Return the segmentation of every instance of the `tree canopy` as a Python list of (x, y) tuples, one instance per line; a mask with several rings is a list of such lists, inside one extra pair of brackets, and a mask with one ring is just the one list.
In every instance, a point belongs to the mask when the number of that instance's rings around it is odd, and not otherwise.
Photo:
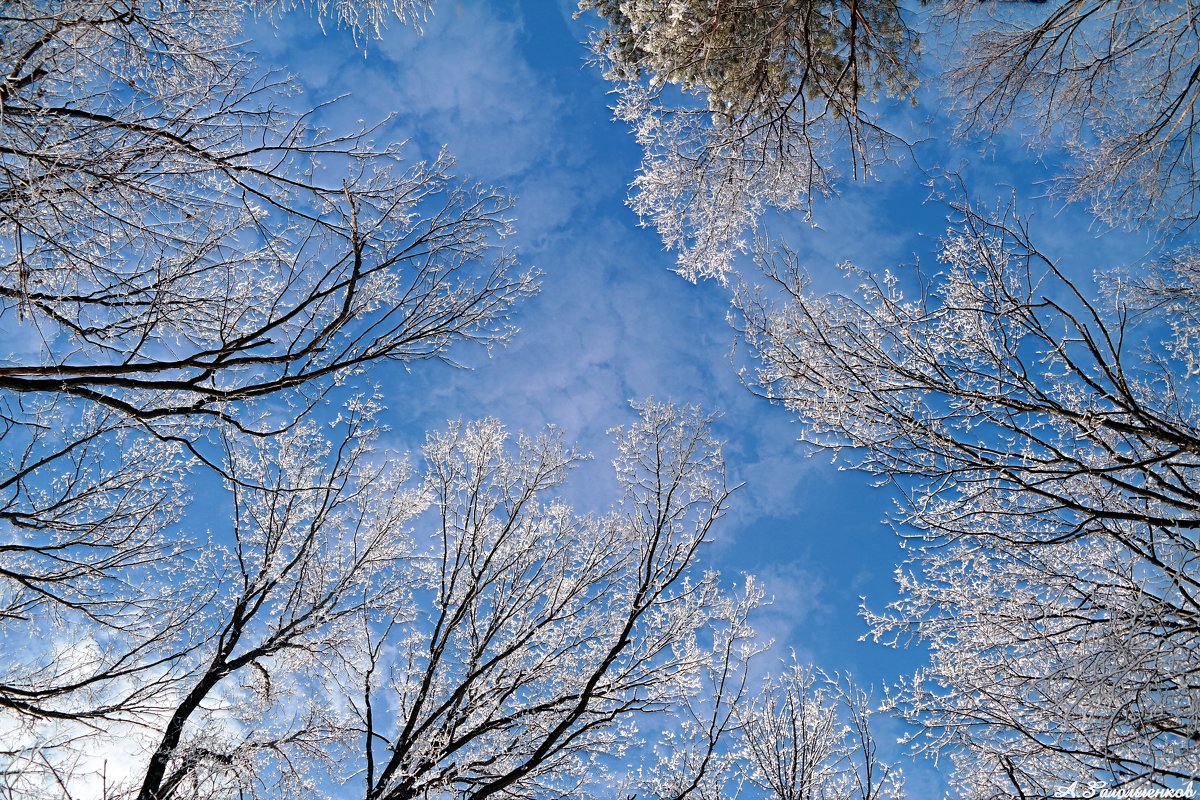
[[(736, 494), (713, 416), (689, 402), (636, 401), (628, 424), (611, 430), (612, 484), (596, 483), (599, 508), (583, 511), (571, 478), (587, 457), (554, 428), (522, 435), (487, 412), (436, 426), (410, 456), (393, 452), (385, 406), (407, 373), (509, 340), (540, 279), (512, 250), (514, 200), (461, 174), (449, 152), (391, 142), (388, 122), (350, 124), (248, 52), (247, 20), (307, 15), (363, 47), (393, 20), (419, 28), (432, 11), (422, 0), (15, 0), (0, 8), (0, 731), (0, 793), (15, 798), (514, 798), (901, 800), (905, 784), (877, 718), (916, 750), (952, 762), (951, 791), (965, 800), (1042, 797), (1108, 788), (1158, 794), (1187, 791), (1200, 753), (1200, 526), (1197, 286), (1195, 128), (1197, 13), (1190, 3), (1117, 0), (898, 3), (887, 0), (582, 0), (602, 21), (589, 43), (644, 154), (630, 204), (660, 235), (686, 279), (714, 279), (752, 360), (742, 381), (797, 420), (803, 443), (891, 488), (907, 553), (891, 604), (863, 603), (868, 639), (927, 652), (928, 663), (877, 697), (848, 675), (765, 654), (772, 643), (755, 629), (769, 597), (758, 578), (721, 576), (708, 548)], [(790, 210), (810, 219), (845, 179), (879, 175), (882, 163), (920, 157), (926, 97), (968, 143), (1018, 129), (1044, 155), (1060, 199), (1087, 200), (1092, 222), (1143, 231), (1149, 253), (1130, 264), (1071, 263), (1069, 229), (1050, 245), (1013, 204), (988, 213), (961, 186), (933, 268), (842, 264), (839, 276), (810, 272), (806, 252), (788, 244)]]
[[(901, 507), (892, 524), (910, 540), (911, 558), (897, 573), (902, 598), (883, 611), (863, 610), (875, 640), (929, 647), (931, 662), (891, 695), (892, 707), (922, 730), (917, 749), (954, 759), (958, 797), (1052, 797), (1069, 785), (1177, 792), (1193, 777), (1200, 739), (1196, 652), (1198, 568), (1196, 470), (1195, 248), (1170, 239), (1196, 220), (1196, 11), (1190, 3), (1073, 1), (1053, 4), (944, 1), (907, 9), (890, 3), (592, 3), (605, 21), (593, 44), (620, 96), (616, 115), (631, 122), (645, 155), (630, 203), (676, 253), (681, 274), (735, 283), (737, 315), (757, 369), (747, 382), (798, 417), (804, 441), (895, 487)], [(764, 235), (763, 222), (771, 211), (811, 210), (812, 196), (834, 191), (834, 166), (859, 175), (888, 155), (896, 113), (880, 97), (918, 98), (917, 81), (932, 83), (960, 136), (977, 142), (1011, 128), (1022, 129), (1037, 152), (1060, 146), (1068, 157), (1052, 178), (1061, 198), (1086, 201), (1098, 221), (1146, 230), (1159, 244), (1137, 265), (1088, 265), (1106, 277), (1093, 281), (1042, 248), (1015, 208), (995, 216), (972, 209), (967, 187), (954, 226), (940, 241), (935, 272), (899, 266), (877, 270), (843, 265), (851, 291), (817, 291), (804, 254)], [(839, 159), (830, 148), (851, 144)]]
[(686, 278), (727, 278), (735, 257), (749, 249), (762, 216), (772, 210), (812, 212), (814, 199), (835, 193), (842, 180), (870, 177), (884, 161), (909, 155), (922, 160), (910, 139), (923, 137), (887, 99), (918, 102), (918, 84), (931, 83), (933, 100), (948, 107), (925, 109), (926, 116), (951, 111), (934, 124), (954, 126), (976, 140), (1015, 128), (1037, 152), (1064, 145), (1072, 155), (1056, 180), (1062, 198), (1087, 201), (1099, 220), (1115, 225), (1187, 228), (1197, 219), (1194, 104), (1197, 96), (1195, 13), (1191, 3), (1087, 0), (1050, 4), (1037, 1), (926, 0), (918, 10), (890, 0), (791, 0), (639, 2), (581, 0), (580, 9), (597, 11), (605, 25), (593, 37), (592, 48), (619, 96), (615, 115), (629, 123), (645, 153), (630, 204), (678, 255), (678, 269)]
[[(255, 65), (238, 39), (245, 14), (286, 14), (294, 4), (218, 1), (7, 4), (0, 14), (0, 225), (0, 313), (11, 348), (0, 364), (0, 489), (0, 785), (6, 798), (186, 798), (346, 796), (384, 799), (446, 797), (708, 796), (752, 779), (774, 797), (739, 730), (752, 696), (810, 709), (788, 723), (812, 734), (787, 746), (831, 765), (808, 779), (813, 787), (881, 769), (869, 739), (867, 697), (847, 679), (821, 685), (797, 673), (756, 693), (748, 661), (766, 647), (748, 622), (764, 591), (748, 576), (737, 590), (700, 560), (731, 493), (710, 418), (693, 407), (647, 401), (636, 406), (637, 422), (615, 432), (617, 496), (607, 512), (579, 514), (563, 498), (563, 484), (583, 457), (556, 432), (514, 437), (498, 420), (458, 421), (429, 436), (416, 464), (381, 448), (383, 399), (368, 373), (374, 364), (450, 360), (463, 345), (506, 341), (513, 307), (536, 292), (536, 280), (505, 247), (512, 202), (501, 192), (458, 178), (450, 156), (409, 164), (400, 145), (376, 144), (379, 126), (327, 132), (315, 122), (323, 108), (294, 102), (292, 80)], [(319, 3), (307, 10), (369, 37), (388, 13), (419, 23), (423, 4)], [(652, 718), (671, 746), (642, 742), (637, 726)], [(897, 776), (883, 784), (858, 781), (862, 800), (900, 788)], [(828, 721), (854, 719), (857, 740)], [(753, 739), (760, 750), (777, 731), (765, 729)]]
[(616, 116), (630, 123), (646, 154), (631, 203), (643, 219), (658, 229), (668, 247), (679, 250), (679, 272), (689, 278), (724, 276), (745, 232), (766, 208), (808, 209), (814, 195), (833, 192), (838, 174), (865, 175), (903, 139), (885, 128), (873, 101), (882, 96), (908, 98), (916, 88), (917, 37), (895, 0), (867, 0), (863, 2), (775, 0), (731, 3), (720, 0), (680, 0), (676, 2), (584, 2), (580, 9), (595, 9), (608, 24), (594, 36), (593, 47), (608, 77), (619, 84)]
[(794, 410), (804, 423), (804, 439), (818, 447), (842, 451), (853, 465), (894, 484), (904, 501), (895, 523), (913, 539), (911, 560), (896, 573), (903, 595), (889, 610), (865, 612), (877, 641), (927, 643), (933, 660), (892, 698), (904, 715), (929, 731), (921, 747), (955, 756), (960, 797), (1045, 796), (1070, 783), (1143, 781), (1164, 789), (1190, 778), (1200, 723), (1193, 706), (1196, 693), (1197, 549), (1195, 330), (1187, 319), (1195, 288), (1195, 254), (1187, 250), (1138, 274), (1110, 278), (1107, 302), (1089, 298), (1033, 243), (1019, 218), (992, 220), (966, 208), (961, 225), (944, 236), (940, 250), (944, 269), (913, 284), (898, 277), (859, 275), (862, 287), (855, 296), (811, 293), (794, 255), (763, 265), (786, 291), (781, 303), (746, 297), (748, 339), (762, 363), (757, 378), (764, 394)]

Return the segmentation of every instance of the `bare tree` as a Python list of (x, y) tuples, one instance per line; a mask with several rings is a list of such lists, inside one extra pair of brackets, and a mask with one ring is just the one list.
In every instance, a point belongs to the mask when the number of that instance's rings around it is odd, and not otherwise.
[[(576, 517), (565, 505), (542, 498), (577, 458), (554, 437), (522, 441), (516, 458), (504, 454), (504, 433), (493, 423), (452, 429), (427, 445), (428, 486), (441, 520), (432, 552), (417, 562), (419, 589), (433, 601), (409, 624), (394, 623), (368, 647), (358, 709), (364, 723), (367, 798), (389, 800), (447, 794), (464, 797), (582, 797), (605, 792), (609, 770), (636, 759), (637, 722), (652, 713), (668, 717), (688, 707), (698, 681), (710, 669), (728, 676), (709, 700), (727, 709), (744, 690), (745, 662), (754, 649), (746, 618), (762, 595), (751, 585), (741, 597), (723, 594), (714, 573), (698, 571), (695, 558), (729, 496), (719, 450), (697, 411), (648, 403), (640, 407), (642, 419), (620, 435), (620, 456), (615, 465), (624, 496), (619, 507), (606, 517)], [(728, 713), (710, 731), (709, 752), (716, 750), (729, 726)], [(709, 766), (705, 761), (686, 779), (694, 784)]]
[(839, 171), (864, 176), (900, 139), (880, 126), (873, 102), (883, 95), (907, 98), (915, 88), (916, 35), (894, 0), (795, 0), (632, 2), (582, 0), (580, 9), (597, 11), (607, 23), (592, 42), (609, 78), (620, 85), (616, 116), (632, 124), (645, 155), (631, 205), (659, 231), (668, 247), (679, 249), (679, 271), (690, 279), (725, 276), (744, 238), (766, 208), (807, 209), (814, 195), (830, 192)]
[[(905, 10), (891, 0), (675, 0), (671, 2), (582, 0), (579, 8), (598, 12), (605, 26), (593, 36), (593, 50), (617, 89), (616, 117), (630, 123), (645, 155), (630, 204), (678, 255), (678, 269), (686, 278), (727, 278), (733, 257), (745, 251), (764, 214), (773, 209), (810, 211), (813, 196), (832, 193), (841, 175), (864, 176), (905, 142), (882, 123), (881, 96), (912, 101), (920, 74), (944, 73), (939, 101), (955, 110), (960, 134), (990, 136), (1012, 123), (1020, 126), (1034, 147), (1066, 146), (1072, 157), (1060, 170), (1059, 189), (1070, 200), (1089, 199), (1093, 213), (1110, 224), (1188, 227), (1200, 216), (1195, 145), (1200, 49), (1196, 9), (1190, 1), (1072, 0), (1068, 2), (940, 0)], [(939, 64), (923, 65), (921, 42)]]
[[(219, 476), (239, 493), (288, 493), (237, 461), (244, 449), (288, 447), (317, 403), (370, 363), (446, 358), (455, 342), (503, 340), (508, 310), (535, 287), (499, 244), (508, 229), (509, 199), (492, 190), (458, 181), (449, 158), (405, 165), (398, 147), (373, 145), (374, 128), (333, 135), (315, 124), (321, 108), (297, 111), (289, 81), (258, 68), (238, 44), (240, 22), (249, 12), (273, 13), (298, 4), (207, 0), (196, 2), (18, 2), (0, 8), (0, 312), (6, 349), (0, 356), (0, 629), (7, 655), (0, 664), (0, 709), (7, 720), (5, 757), (30, 767), (30, 736), (49, 775), (65, 763), (49, 754), (56, 742), (71, 750), (80, 729), (46, 732), (65, 720), (91, 728), (154, 727), (165, 687), (177, 685), (179, 665), (204, 649), (194, 624), (222, 588), (178, 584), (186, 562), (204, 575), (210, 548), (180, 533), (192, 491)], [(301, 4), (370, 33), (388, 11), (419, 20), (423, 3), (318, 3)], [(55, 641), (42, 647), (50, 620)]]
[[(696, 558), (728, 496), (719, 449), (707, 432), (707, 420), (692, 409), (646, 404), (639, 421), (621, 435), (622, 455), (617, 465), (625, 500), (606, 517), (579, 516), (554, 495), (580, 457), (553, 433), (514, 442), (494, 420), (457, 426), (428, 438), (422, 480), (412, 485), (406, 466), (372, 457), (362, 416), (348, 420), (335, 447), (310, 423), (267, 439), (230, 439), (234, 526), (227, 547), (213, 542), (173, 587), (176, 607), (189, 609), (187, 650), (169, 655), (138, 694), (144, 703), (103, 719), (64, 715), (41, 728), (57, 736), (54, 749), (38, 741), (13, 757), (5, 785), (14, 797), (95, 795), (159, 800), (224, 796), (292, 797), (338, 788), (371, 797), (578, 797), (602, 793), (622, 776), (607, 774), (635, 757), (638, 720), (689, 708), (704, 676), (717, 670), (728, 678), (711, 700), (727, 710), (743, 692), (746, 658), (756, 650), (746, 618), (762, 596), (751, 584), (741, 596), (721, 591), (716, 575), (699, 571)], [(136, 741), (126, 765), (104, 763), (120, 735)], [(714, 752), (731, 726), (728, 713), (711, 732)], [(97, 691), (124, 692), (124, 683), (113, 675)]]
[(804, 423), (804, 439), (895, 485), (905, 499), (897, 522), (915, 538), (913, 559), (899, 574), (903, 598), (885, 613), (866, 613), (877, 638), (894, 643), (920, 641), (932, 649), (931, 663), (893, 700), (910, 719), (926, 727), (925, 750), (955, 756), (961, 792), (967, 797), (1044, 796), (1073, 781), (1176, 787), (1192, 773), (1200, 746), (1198, 560), (1200, 430), (1196, 430), (1196, 252), (1187, 250), (1147, 267), (1140, 277), (1111, 277), (1094, 293), (1036, 248), (1024, 223), (1009, 215), (994, 221), (964, 208), (962, 225), (941, 242), (942, 271), (934, 275), (851, 274), (863, 286), (856, 294), (817, 296), (810, 292), (794, 255), (764, 257), (764, 267), (785, 293), (779, 304), (763, 293), (743, 293), (747, 333), (761, 360), (759, 384), (767, 395), (793, 409)]
[(855, 684), (851, 676), (830, 676), (817, 669), (798, 664), (793, 658), (777, 678), (769, 679), (756, 698), (738, 709), (739, 729), (745, 752), (742, 769), (746, 782), (754, 788), (754, 796), (780, 800), (902, 800), (904, 778), (896, 767), (880, 759), (871, 721), (873, 713), (870, 695)]
[(6, 618), (46, 600), (97, 613), (117, 596), (94, 597), (93, 580), (154, 558), (165, 545), (160, 532), (178, 517), (181, 473), (189, 457), (219, 468), (221, 455), (204, 444), (206, 431), (221, 427), (256, 436), (289, 428), (337, 382), (371, 361), (443, 358), (453, 342), (501, 337), (510, 304), (533, 291), (530, 276), (514, 274), (512, 258), (494, 247), (506, 230), (507, 198), (454, 180), (449, 159), (404, 167), (398, 149), (371, 146), (368, 131), (333, 136), (313, 126), (312, 114), (287, 111), (287, 81), (257, 70), (234, 43), (246, 3), (214, 1), (197, 3), (8, 3), (0, 17), (4, 75), (0, 90), (0, 308), (11, 350), (0, 364), (0, 432), (5, 450), (0, 521), (32, 535), (0, 545)]
[(24, 15), (4, 16), (7, 75), (3, 94), (4, 178), (0, 191), (6, 234), (3, 295), (6, 316), (20, 319), (34, 353), (0, 370), (0, 389), (23, 400), (47, 394), (111, 410), (149, 430), (180, 418), (219, 419), (249, 427), (257, 421), (234, 404), (328, 379), (370, 360), (439, 357), (454, 340), (484, 336), (529, 283), (510, 275), (506, 257), (486, 264), (494, 239), (505, 232), (506, 198), (453, 180), (448, 159), (404, 168), (396, 148), (374, 149), (366, 131), (334, 136), (313, 127), (311, 115), (286, 111), (287, 82), (257, 71), (233, 43), (243, 5), (216, 1), (176, 7), (72, 4), (66, 9), (10, 8)]
[[(422, 491), (404, 486), (409, 474), (405, 465), (370, 462), (369, 404), (351, 404), (335, 447), (310, 420), (272, 437), (224, 436), (231, 496), (230, 531), (205, 540), (172, 529), (179, 551), (121, 576), (145, 588), (138, 605), (103, 626), (64, 626), (62, 609), (47, 605), (29, 616), (31, 623), (62, 641), (49, 648), (33, 640), (10, 663), (32, 665), (14, 691), (39, 699), (36, 708), (5, 708), (0, 720), (11, 728), (6, 790), (12, 797), (125, 797), (216, 796), (244, 784), (257, 784), (265, 794), (297, 795), (314, 767), (309, 760), (334, 758), (342, 728), (325, 693), (309, 698), (325, 681), (323, 664), (352, 642), (362, 604), (393, 605), (406, 594), (397, 562), (412, 552), (406, 523), (426, 505)], [(111, 592), (115, 577), (99, 586)], [(213, 511), (210, 524), (225, 516)]]
[(1200, 41), (1197, 10), (1190, 2), (1146, 2), (1142, 0), (1073, 0), (1056, 4), (992, 3), (946, 0), (935, 5), (935, 15), (957, 35), (960, 46), (949, 59), (950, 97), (962, 114), (964, 130), (987, 135), (1013, 122), (1027, 128), (1034, 146), (1066, 142), (1073, 154), (1061, 187), (1071, 199), (1090, 198), (1095, 214), (1111, 223), (1192, 225), (1200, 215), (1200, 184), (1197, 180), (1195, 103), (1200, 94)]
[[(647, 772), (651, 779), (638, 785), (639, 795), (657, 798), (693, 797), (699, 800), (903, 800), (903, 774), (880, 756), (872, 720), (875, 711), (869, 694), (857, 686), (849, 676), (831, 676), (816, 668), (797, 663), (793, 655), (776, 678), (768, 675), (755, 692), (746, 692), (744, 684), (728, 704), (705, 702), (694, 705), (684, 727), (667, 731), (656, 749), (654, 767)], [(724, 746), (714, 749), (708, 745), (713, 719), (731, 727), (732, 735), (725, 736)]]

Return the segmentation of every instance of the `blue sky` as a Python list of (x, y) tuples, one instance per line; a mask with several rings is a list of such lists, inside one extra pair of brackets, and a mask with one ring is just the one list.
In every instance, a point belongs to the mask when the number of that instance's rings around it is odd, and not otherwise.
[[(395, 115), (378, 139), (406, 140), (412, 158), (432, 158), (444, 144), (457, 159), (461, 176), (502, 186), (517, 197), (515, 245), (523, 261), (543, 272), (541, 293), (516, 314), (520, 333), (505, 350), (459, 353), (466, 371), (437, 365), (376, 373), (389, 409), (390, 447), (411, 451), (448, 419), (494, 416), (513, 429), (535, 430), (553, 422), (595, 457), (575, 483), (577, 505), (602, 511), (613, 497), (607, 429), (631, 420), (628, 402), (652, 396), (723, 412), (716, 431), (724, 440), (732, 482), (743, 483), (707, 557), (733, 581), (744, 571), (760, 576), (777, 602), (759, 618), (760, 629), (778, 640), (780, 658), (790, 649), (830, 671), (849, 670), (865, 683), (884, 684), (921, 664), (922, 654), (858, 642), (867, 629), (857, 615), (861, 596), (878, 608), (896, 595), (891, 572), (905, 554), (882, 520), (891, 508), (891, 496), (864, 475), (840, 469), (825, 456), (808, 457), (796, 441), (796, 428), (785, 411), (755, 397), (740, 384), (736, 368), (746, 362), (727, 319), (729, 292), (714, 283), (691, 285), (671, 272), (674, 258), (623, 204), (641, 155), (624, 125), (611, 121), (609, 86), (585, 60), (586, 20), (574, 20), (572, 3), (440, 0), (420, 36), (395, 24), (381, 40), (355, 43), (344, 31), (323, 33), (304, 19), (283, 19), (274, 32), (264, 23), (247, 31), (263, 61), (296, 73), (310, 104), (348, 94), (321, 119), (333, 129)], [(1018, 196), (1045, 248), (1079, 271), (1136, 260), (1149, 242), (1097, 229), (1083, 211), (1045, 198), (1046, 167), (1025, 148), (1018, 131), (988, 143), (948, 145), (936, 85), (929, 85), (915, 111), (896, 112), (896, 129), (922, 143), (915, 152), (922, 167), (961, 171), (975, 197), (994, 204)], [(773, 220), (773, 232), (787, 237), (821, 284), (838, 282), (837, 263), (848, 260), (871, 269), (932, 262), (948, 210), (927, 199), (927, 175), (909, 160), (815, 208), (815, 228), (791, 217)], [(931, 766), (907, 766), (912, 797), (931, 796), (939, 780)]]

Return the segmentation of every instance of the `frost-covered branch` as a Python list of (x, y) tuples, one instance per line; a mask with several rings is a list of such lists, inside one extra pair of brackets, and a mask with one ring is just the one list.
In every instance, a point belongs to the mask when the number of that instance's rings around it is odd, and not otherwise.
[(916, 554), (899, 576), (903, 598), (886, 613), (867, 613), (877, 638), (892, 642), (920, 641), (932, 648), (932, 663), (895, 700), (908, 716), (929, 729), (927, 748), (959, 754), (964, 796), (996, 797), (1018, 785), (1030, 797), (1072, 781), (1143, 781), (1168, 788), (1191, 773), (1198, 741), (1196, 632), (1199, 628), (1200, 437), (1196, 409), (1193, 251), (1146, 267), (1143, 275), (1108, 277), (1096, 291), (1075, 280), (1035, 246), (1025, 225), (1012, 216), (994, 220), (965, 208), (961, 225), (941, 241), (942, 270), (934, 274), (850, 274), (861, 282), (857, 294), (819, 296), (810, 291), (794, 254), (765, 260), (764, 267), (783, 291), (780, 303), (764, 292), (742, 294), (747, 334), (761, 361), (758, 382), (764, 394), (794, 410), (804, 424), (804, 439), (895, 485), (904, 499), (898, 523), (914, 533)]

